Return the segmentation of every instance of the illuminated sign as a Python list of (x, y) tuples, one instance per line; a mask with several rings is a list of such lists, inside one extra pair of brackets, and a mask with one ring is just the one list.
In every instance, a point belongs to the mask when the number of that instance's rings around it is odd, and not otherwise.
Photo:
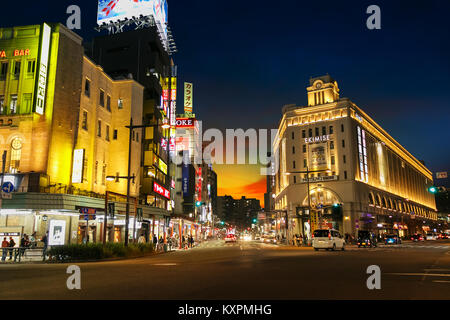
[(306, 144), (311, 143), (318, 143), (328, 141), (330, 140), (330, 135), (322, 135), (324, 136), (319, 136), (315, 137), (305, 138), (305, 142)]
[(184, 90), (184, 109), (185, 113), (192, 113), (193, 109), (193, 84), (191, 83), (185, 83)]
[(168, 144), (167, 139), (163, 138), (161, 138), (161, 147), (165, 150), (167, 151)]
[(153, 190), (160, 195), (168, 199), (170, 199), (170, 194), (169, 190), (166, 189), (158, 184), (159, 183), (154, 182)]
[(84, 149), (78, 149), (74, 150), (73, 166), (72, 179), (72, 183), (82, 183), (83, 181), (83, 176), (84, 156)]
[(37, 87), (37, 91), (35, 108), (35, 112), (41, 115), (45, 114), (44, 113), (45, 107), (45, 101), (47, 81), (48, 69), (49, 51), (50, 47), (51, 27), (44, 23), (42, 30), (41, 48), (40, 55), (40, 60), (39, 73)]
[(175, 137), (171, 137), (169, 140), (169, 151), (172, 152), (176, 151), (176, 139)]
[(177, 118), (176, 121), (176, 127), (179, 128), (194, 128), (196, 119), (194, 118)]
[(28, 49), (23, 50), (23, 49), (20, 50), (16, 49), (13, 54), (15, 57), (18, 56), (26, 56), (30, 55), (30, 50)]
[(49, 227), (48, 245), (52, 246), (63, 245), (65, 244), (65, 237), (66, 221), (62, 220), (50, 220)]
[(158, 165), (159, 169), (165, 174), (167, 175), (167, 164), (163, 161), (160, 159), (159, 158)]
[(0, 51), (0, 58), (6, 58), (6, 52), (4, 51)]

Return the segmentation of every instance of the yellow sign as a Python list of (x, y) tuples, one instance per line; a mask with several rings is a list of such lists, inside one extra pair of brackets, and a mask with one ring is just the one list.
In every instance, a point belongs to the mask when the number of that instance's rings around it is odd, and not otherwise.
[(159, 158), (158, 165), (159, 169), (165, 174), (167, 175), (167, 164), (166, 164), (160, 159)]
[(191, 83), (185, 83), (184, 92), (184, 109), (185, 113), (192, 113), (193, 111), (193, 84)]

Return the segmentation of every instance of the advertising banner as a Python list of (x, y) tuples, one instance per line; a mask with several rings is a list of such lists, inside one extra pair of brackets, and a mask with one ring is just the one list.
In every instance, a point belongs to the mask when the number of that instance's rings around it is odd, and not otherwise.
[(50, 220), (49, 227), (49, 232), (48, 245), (53, 246), (60, 245), (64, 245), (65, 243), (65, 237), (66, 221), (62, 220)]
[(48, 24), (43, 24), (42, 31), (41, 41), (40, 46), (40, 58), (37, 81), (36, 99), (35, 106), (35, 112), (43, 116), (45, 109), (45, 102), (47, 87), (48, 66), (50, 51), (51, 32), (51, 28)]
[(189, 152), (184, 152), (183, 154), (183, 158), (182, 177), (182, 182), (183, 196), (186, 197), (189, 195)]
[(184, 109), (185, 113), (192, 113), (193, 111), (193, 84), (191, 83), (185, 83), (184, 88)]
[(309, 148), (309, 155), (310, 169), (319, 170), (329, 169), (328, 168), (328, 148), (327, 143), (320, 143), (312, 145)]
[(72, 183), (82, 183), (83, 181), (83, 175), (84, 155), (84, 149), (78, 149), (74, 150), (73, 166), (72, 179)]

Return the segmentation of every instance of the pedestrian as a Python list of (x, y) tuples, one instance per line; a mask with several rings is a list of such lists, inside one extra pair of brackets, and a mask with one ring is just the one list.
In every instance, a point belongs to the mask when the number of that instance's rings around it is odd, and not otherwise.
[(138, 240), (138, 243), (141, 244), (145, 244), (146, 242), (146, 240), (144, 234), (142, 233)]
[(159, 241), (159, 250), (162, 251), (163, 249), (164, 240), (162, 236), (160, 236)]
[(194, 246), (194, 239), (192, 235), (191, 234), (190, 240), (191, 248), (195, 247)]
[(41, 240), (44, 244), (43, 249), (43, 256), (44, 260), (45, 260), (47, 248), (48, 246), (48, 230), (44, 236), (43, 236)]
[(187, 244), (186, 243), (186, 239), (184, 235), (182, 237), (182, 248), (186, 249)]
[(10, 253), (10, 259), (8, 260), (12, 260), (13, 252), (14, 250), (11, 248), (14, 248), (16, 244), (12, 237), (10, 237), (9, 246), (11, 249), (9, 249)]
[(9, 247), (9, 242), (8, 242), (6, 237), (5, 236), (2, 242), (2, 261), (4, 262), (6, 259), (7, 253), (7, 249), (5, 249)]
[(24, 234), (21, 239), (20, 241), (19, 248), (19, 254), (22, 258), (24, 256), (26, 245), (27, 247), (27, 243), (26, 239), (27, 235), (25, 234)]
[(153, 234), (153, 244), (155, 245), (155, 249), (156, 247), (158, 242), (157, 238), (155, 234)]

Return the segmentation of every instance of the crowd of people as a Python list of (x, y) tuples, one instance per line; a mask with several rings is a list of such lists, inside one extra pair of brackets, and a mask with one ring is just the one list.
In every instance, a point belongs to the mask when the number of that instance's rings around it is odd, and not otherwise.
[[(27, 249), (33, 249), (37, 248), (37, 244), (38, 240), (36, 237), (36, 231), (31, 235), (23, 234), (23, 236), (21, 237), (18, 249), (18, 254), (22, 257), (24, 256)], [(2, 242), (2, 262), (5, 262), (9, 252), (9, 260), (13, 260), (13, 254), (16, 243), (11, 235), (8, 240), (5, 236)], [(48, 231), (40, 241), (44, 244), (43, 249), (43, 253), (44, 257), (47, 248), (48, 240)]]
[[(154, 234), (151, 240), (155, 248), (155, 251), (164, 251), (164, 244), (166, 244), (169, 251), (180, 247), (180, 239), (178, 235), (179, 234), (175, 234), (171, 237), (167, 237), (166, 242), (162, 236), (159, 237), (159, 240), (155, 234)], [(185, 236), (183, 235), (181, 239), (181, 248), (184, 249), (193, 248), (195, 245), (195, 241), (193, 235)], [(141, 234), (138, 240), (138, 243), (146, 243), (146, 239), (144, 234)]]

